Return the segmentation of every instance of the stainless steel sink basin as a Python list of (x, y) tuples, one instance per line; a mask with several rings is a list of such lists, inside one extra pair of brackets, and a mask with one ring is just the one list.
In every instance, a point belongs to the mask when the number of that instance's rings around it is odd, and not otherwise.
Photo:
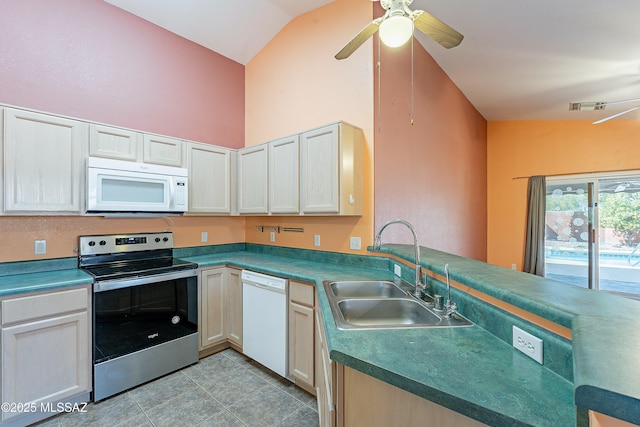
[(339, 329), (386, 329), (409, 328), (454, 327), (473, 325), (468, 320), (456, 313), (448, 318), (436, 312), (424, 302), (413, 297), (411, 293), (411, 286), (399, 280), (395, 281), (368, 281), (325, 281), (324, 286), (336, 324)]
[(335, 297), (342, 298), (358, 298), (381, 297), (387, 298), (394, 297), (406, 297), (406, 292), (390, 281), (339, 281), (330, 283), (330, 290)]
[(358, 326), (370, 326), (374, 327), (384, 325), (431, 325), (440, 322), (441, 318), (427, 309), (417, 301), (409, 299), (387, 299), (380, 298), (376, 299), (347, 299), (339, 301), (337, 305), (346, 323)]

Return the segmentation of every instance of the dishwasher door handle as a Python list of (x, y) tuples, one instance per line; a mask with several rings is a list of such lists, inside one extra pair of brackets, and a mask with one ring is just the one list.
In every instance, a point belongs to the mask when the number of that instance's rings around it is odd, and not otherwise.
[(285, 290), (280, 288), (267, 285), (255, 282), (245, 280), (241, 283), (251, 286), (252, 286), (269, 291), (274, 292), (285, 294)]

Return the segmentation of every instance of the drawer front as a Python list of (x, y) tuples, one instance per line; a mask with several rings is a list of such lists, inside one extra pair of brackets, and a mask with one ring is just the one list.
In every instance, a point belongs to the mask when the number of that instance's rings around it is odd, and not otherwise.
[(305, 305), (310, 307), (314, 307), (314, 298), (315, 288), (313, 285), (301, 283), (300, 282), (290, 281), (289, 286), (289, 299), (294, 302)]
[(82, 288), (22, 297), (6, 299), (2, 301), (2, 325), (17, 323), (39, 318), (54, 316), (60, 314), (88, 309), (88, 288)]

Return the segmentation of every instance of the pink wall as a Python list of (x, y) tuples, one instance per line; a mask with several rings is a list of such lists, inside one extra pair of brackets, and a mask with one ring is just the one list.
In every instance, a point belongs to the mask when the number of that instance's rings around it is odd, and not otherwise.
[[(414, 84), (415, 124), (411, 125), (411, 43), (394, 51), (383, 46), (381, 53), (381, 88), (375, 99), (380, 109), (379, 116), (376, 104), (375, 162), (375, 227), (377, 231), (388, 219), (403, 218), (415, 226), (421, 245), (480, 260), (486, 260), (487, 188), (487, 123), (421, 45), (414, 39)], [(384, 231), (383, 242), (406, 243), (412, 242), (410, 231), (394, 224)]]
[[(7, 104), (109, 124), (235, 148), (244, 146), (244, 66), (99, 0), (22, 0), (0, 2), (0, 104)], [(244, 242), (244, 217), (177, 217), (172, 220), (154, 219), (108, 219), (100, 217), (60, 217), (52, 216), (10, 217), (0, 216), (0, 236), (13, 244), (0, 246), (0, 262), (76, 256), (77, 236), (83, 234), (173, 230), (177, 247)], [(36, 239), (47, 239), (47, 255), (34, 255), (33, 246)], [(209, 241), (202, 244), (200, 236), (203, 231), (208, 232)]]
[(2, 1), (0, 8), (0, 102), (99, 122), (236, 148), (244, 146), (244, 67), (237, 63), (100, 0), (25, 0), (21, 1)]

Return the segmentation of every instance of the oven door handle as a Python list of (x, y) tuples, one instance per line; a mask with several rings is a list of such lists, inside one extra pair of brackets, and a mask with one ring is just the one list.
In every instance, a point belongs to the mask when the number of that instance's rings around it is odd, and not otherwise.
[(197, 269), (191, 269), (189, 270), (184, 270), (171, 273), (167, 273), (138, 277), (133, 277), (116, 279), (105, 281), (95, 281), (93, 289), (94, 293), (114, 290), (124, 288), (148, 284), (153, 283), (197, 276)]

